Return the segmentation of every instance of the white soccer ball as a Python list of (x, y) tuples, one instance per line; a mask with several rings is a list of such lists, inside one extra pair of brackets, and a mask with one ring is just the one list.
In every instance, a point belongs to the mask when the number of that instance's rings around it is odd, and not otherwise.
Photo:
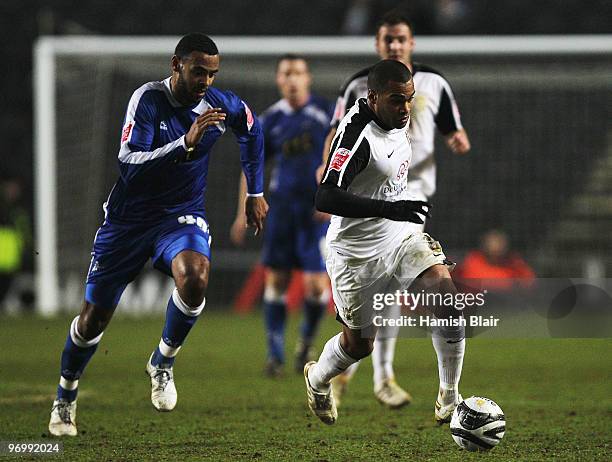
[(504, 435), (505, 431), (505, 417), (501, 408), (493, 401), (487, 398), (473, 396), (464, 400), (458, 405), (453, 413), (450, 424), (450, 428), (453, 439), (460, 447), (469, 451), (486, 451), (491, 449), (499, 443)]

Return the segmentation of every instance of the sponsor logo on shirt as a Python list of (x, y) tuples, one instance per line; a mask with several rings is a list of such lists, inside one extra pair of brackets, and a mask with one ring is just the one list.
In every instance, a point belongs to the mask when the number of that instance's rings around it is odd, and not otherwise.
[(331, 161), (330, 166), (330, 170), (335, 170), (340, 172), (343, 166), (347, 160), (350, 156), (350, 150), (343, 148), (338, 148), (335, 152)]
[(131, 121), (126, 124), (126, 125), (123, 129), (122, 133), (121, 142), (122, 143), (126, 142), (129, 139), (134, 123)]
[(242, 103), (244, 106), (247, 119), (246, 121), (247, 123), (247, 127), (248, 131), (250, 131), (254, 123), (254, 119), (253, 115), (251, 111), (245, 102), (243, 101)]
[(407, 173), (410, 162), (411, 161), (405, 160), (400, 165), (396, 176), (396, 180), (401, 180), (406, 174)]
[(398, 195), (402, 193), (408, 189), (407, 183), (403, 182), (398, 185), (399, 184), (388, 185), (384, 186), (383, 190), (383, 194), (386, 195)]
[(165, 121), (161, 121), (159, 126), (160, 130), (164, 130), (166, 131), (168, 130), (167, 123), (166, 125)]

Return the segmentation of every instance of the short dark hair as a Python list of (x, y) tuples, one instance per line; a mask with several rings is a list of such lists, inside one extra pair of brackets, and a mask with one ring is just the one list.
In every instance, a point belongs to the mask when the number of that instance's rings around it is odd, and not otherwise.
[(176, 47), (174, 54), (180, 58), (184, 58), (192, 52), (195, 51), (202, 52), (209, 55), (217, 55), (219, 54), (217, 46), (211, 38), (204, 34), (200, 33), (191, 33), (181, 38)]
[(408, 82), (412, 79), (412, 75), (409, 69), (402, 62), (388, 59), (380, 61), (371, 68), (368, 74), (367, 85), (368, 89), (377, 92), (385, 91), (384, 90), (389, 82), (396, 82), (403, 83)]
[(308, 67), (308, 62), (304, 56), (302, 55), (291, 53), (287, 53), (280, 56), (277, 60), (276, 64), (276, 68), (277, 70), (281, 62), (287, 60), (291, 61), (298, 60), (303, 60), (307, 65)]
[(378, 35), (379, 30), (383, 25), (394, 26), (400, 24), (406, 24), (409, 28), (412, 34), (414, 32), (414, 28), (411, 20), (402, 12), (396, 9), (387, 12), (377, 21), (376, 26), (376, 35)]

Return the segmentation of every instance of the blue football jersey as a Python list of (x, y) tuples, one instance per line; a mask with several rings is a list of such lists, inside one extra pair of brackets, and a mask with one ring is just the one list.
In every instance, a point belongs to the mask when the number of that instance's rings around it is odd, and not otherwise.
[(265, 144), (266, 160), (273, 160), (274, 166), (270, 183), (270, 192), (285, 196), (289, 195), (303, 197), (311, 201), (316, 191), (317, 185), (315, 175), (316, 170), (322, 161), (322, 152), (325, 139), (329, 131), (329, 126), (334, 106), (324, 98), (312, 94), (306, 105), (296, 110), (292, 108), (286, 100), (280, 100), (266, 110), (261, 117), (262, 126), (265, 136)]
[[(231, 92), (209, 87), (204, 98), (197, 105), (183, 106), (173, 97), (170, 87), (170, 77), (162, 81), (149, 82), (135, 91), (130, 99), (124, 120), (120, 150), (118, 155), (120, 174), (104, 207), (107, 219), (128, 222), (138, 222), (153, 220), (170, 215), (204, 211), (204, 194), (206, 189), (210, 150), (228, 126), (232, 129), (240, 146), (241, 160), (247, 180), (248, 192), (252, 194), (263, 193), (263, 177), (264, 139), (260, 124), (245, 102)], [(226, 115), (225, 121), (207, 128), (202, 139), (193, 153), (186, 153), (185, 137), (195, 118), (210, 108), (220, 107)]]

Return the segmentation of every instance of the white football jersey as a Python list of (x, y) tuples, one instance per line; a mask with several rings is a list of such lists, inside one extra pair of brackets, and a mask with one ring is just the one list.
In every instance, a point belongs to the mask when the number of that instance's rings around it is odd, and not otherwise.
[[(387, 130), (382, 129), (374, 113), (368, 106), (366, 101), (363, 97), (357, 101), (340, 123), (332, 143), (330, 154), (322, 184), (333, 184), (351, 193), (361, 197), (388, 201), (409, 200), (407, 178), (412, 155), (412, 151), (407, 128)], [(367, 218), (350, 218), (333, 215), (327, 234), (327, 244), (342, 255), (361, 260), (369, 260), (377, 257), (400, 243), (409, 232), (410, 223), (395, 221), (377, 217)]]
[[(435, 193), (436, 183), (436, 168), (434, 156), (434, 138), (436, 126), (443, 135), (453, 132), (462, 128), (461, 120), (456, 102), (450, 85), (436, 70), (418, 63), (412, 63), (415, 90), (415, 97), (412, 107), (410, 128), (409, 132), (412, 143), (413, 157), (408, 183), (410, 198), (424, 200)], [(347, 109), (351, 107), (357, 99), (367, 97), (367, 76), (370, 68), (366, 68), (354, 75), (343, 85), (337, 100), (333, 118), (331, 124), (335, 127), (344, 116)]]

